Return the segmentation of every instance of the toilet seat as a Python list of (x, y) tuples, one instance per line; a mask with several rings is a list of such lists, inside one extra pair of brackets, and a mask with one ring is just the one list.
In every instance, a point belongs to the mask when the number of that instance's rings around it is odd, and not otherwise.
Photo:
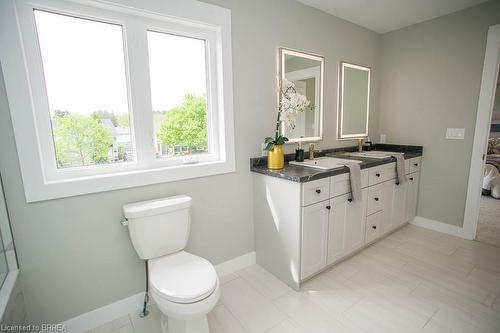
[(183, 251), (174, 254), (150, 260), (150, 285), (156, 295), (165, 300), (176, 303), (185, 304), (198, 302), (210, 296), (216, 290), (218, 278), (214, 267), (208, 260)]

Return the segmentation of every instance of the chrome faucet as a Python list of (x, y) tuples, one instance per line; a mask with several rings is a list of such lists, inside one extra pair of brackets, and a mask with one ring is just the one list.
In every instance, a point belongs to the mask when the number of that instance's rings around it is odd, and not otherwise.
[(314, 143), (310, 143), (309, 148), (309, 159), (312, 160), (314, 159), (314, 153), (316, 153), (320, 151), (315, 149), (315, 145)]

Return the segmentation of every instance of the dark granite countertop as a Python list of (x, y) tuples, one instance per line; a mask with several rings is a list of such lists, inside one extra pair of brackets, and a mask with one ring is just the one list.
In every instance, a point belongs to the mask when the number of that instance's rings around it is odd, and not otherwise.
[[(285, 167), (280, 170), (271, 170), (267, 168), (267, 157), (250, 158), (250, 170), (253, 172), (297, 182), (306, 182), (341, 174), (350, 172), (347, 167), (339, 168), (327, 171), (318, 169), (290, 164), (288, 162), (294, 160), (296, 154), (285, 154)], [(394, 162), (396, 158), (390, 157), (385, 159), (356, 157), (341, 154), (347, 152), (352, 152), (356, 151), (356, 147), (349, 147), (345, 148), (327, 149), (315, 154), (316, 158), (326, 156), (349, 159), (361, 160), (360, 167), (363, 169)], [(421, 156), (423, 155), (423, 146), (396, 145), (390, 144), (376, 144), (372, 150), (396, 152), (404, 153), (406, 159)]]

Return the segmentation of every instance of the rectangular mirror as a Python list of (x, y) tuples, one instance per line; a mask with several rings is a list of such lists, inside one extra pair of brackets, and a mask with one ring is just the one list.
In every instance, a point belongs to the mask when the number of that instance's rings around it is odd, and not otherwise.
[[(288, 49), (279, 48), (279, 75), (280, 81), (286, 79), (294, 84), (297, 93), (305, 96), (310, 103), (311, 108), (303, 112), (299, 112), (297, 115), (295, 128), (291, 128), (283, 124), (281, 127), (281, 134), (287, 137), (290, 142), (313, 141), (322, 140), (323, 97), (324, 63), (324, 57), (320, 56)], [(279, 98), (279, 103), (283, 97), (280, 91)]]
[(368, 137), (369, 108), (370, 88), (370, 68), (345, 62), (341, 62), (339, 72), (339, 84), (338, 139), (350, 139)]

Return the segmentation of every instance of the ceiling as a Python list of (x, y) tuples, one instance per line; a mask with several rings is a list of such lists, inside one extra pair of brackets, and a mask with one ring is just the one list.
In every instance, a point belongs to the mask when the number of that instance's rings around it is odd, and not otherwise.
[(374, 31), (381, 33), (385, 33), (428, 20), (454, 12), (486, 2), (488, 0), (296, 0), (303, 3)]

